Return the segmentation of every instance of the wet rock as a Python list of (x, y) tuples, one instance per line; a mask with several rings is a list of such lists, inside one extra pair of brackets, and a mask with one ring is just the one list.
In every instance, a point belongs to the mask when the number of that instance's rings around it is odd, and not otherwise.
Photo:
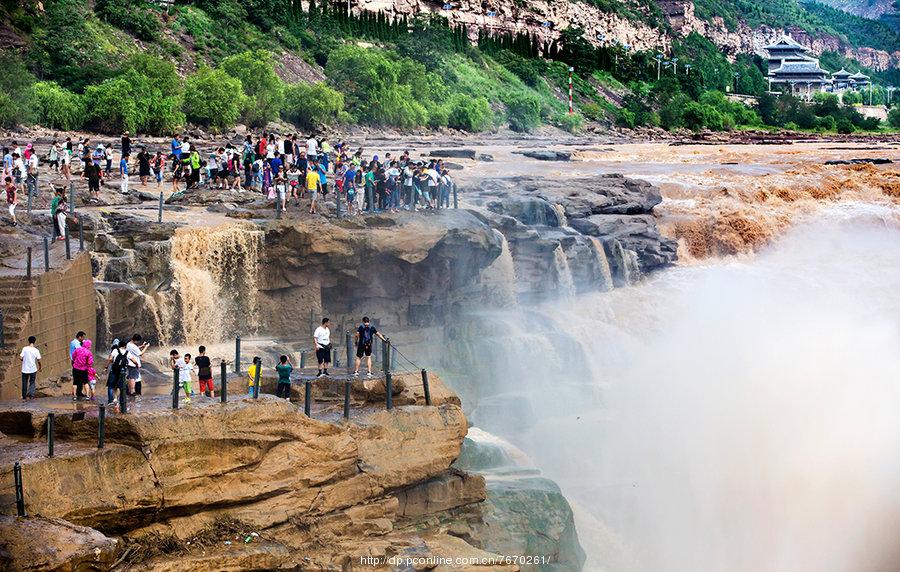
[(661, 236), (657, 227), (655, 218), (650, 215), (592, 215), (585, 218), (573, 219), (571, 223), (572, 227), (584, 234), (597, 237), (607, 241), (617, 241), (626, 249), (636, 253), (641, 272), (646, 273), (673, 264), (677, 258), (677, 242)]
[(110, 569), (115, 561), (119, 545), (118, 541), (90, 528), (75, 525), (62, 519), (34, 516), (24, 517), (0, 516), (0, 568), (7, 570), (51, 570), (63, 572)]
[(463, 471), (453, 470), (428, 481), (395, 493), (399, 503), (397, 512), (398, 516), (409, 518), (417, 518), (445, 511), (470, 504), (484, 501), (486, 496), (485, 483), (484, 477), (467, 473)]
[(492, 162), (494, 161), (494, 157), (492, 155), (488, 154), (481, 154), (477, 157), (479, 161), (488, 162)]
[(261, 194), (248, 191), (226, 190), (202, 188), (195, 188), (186, 190), (180, 193), (170, 196), (164, 203), (169, 204), (198, 205), (212, 205), (218, 203), (248, 204), (263, 198)]
[(894, 162), (890, 159), (886, 158), (853, 158), (855, 159), (843, 160), (830, 160), (823, 163), (826, 165), (839, 165), (862, 164), (874, 164), (874, 165), (891, 164)]
[(514, 151), (514, 153), (523, 155), (530, 158), (542, 161), (570, 161), (572, 156), (571, 152), (564, 151), (542, 150), (535, 150), (533, 151)]
[(556, 227), (561, 226), (560, 215), (547, 200), (537, 197), (516, 198), (511, 197), (502, 201), (490, 201), (486, 207), (493, 212), (512, 217), (526, 225), (535, 225)]
[(432, 150), (429, 154), (430, 157), (441, 158), (461, 158), (474, 160), (476, 157), (476, 151), (472, 149), (441, 149), (437, 150)]

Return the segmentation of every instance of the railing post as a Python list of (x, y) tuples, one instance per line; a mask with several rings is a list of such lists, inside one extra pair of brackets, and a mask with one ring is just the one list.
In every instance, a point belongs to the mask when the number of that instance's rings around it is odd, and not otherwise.
[(306, 366), (306, 356), (305, 351), (301, 350), (300, 352), (300, 356), (299, 367), (302, 371)]
[(76, 205), (75, 188), (75, 184), (73, 180), (70, 184), (69, 192), (70, 204), (70, 212), (74, 218), (76, 214)]
[(45, 272), (48, 272), (50, 268), (49, 255), (49, 241), (48, 237), (44, 236), (43, 238), (44, 256), (44, 260)]
[(315, 333), (314, 316), (313, 310), (311, 307), (309, 310), (309, 335), (311, 336)]
[(336, 218), (341, 218), (341, 193), (335, 185), (336, 214)]
[(80, 252), (84, 251), (84, 243), (83, 220), (79, 216), (78, 222), (79, 240), (79, 250)]
[(227, 365), (224, 359), (221, 362), (221, 377), (220, 394), (220, 398), (222, 403), (227, 403)]
[(311, 417), (312, 383), (309, 379), (304, 382), (305, 386), (304, 391), (304, 412), (307, 417)]
[(126, 370), (123, 368), (119, 375), (119, 406), (121, 414), (127, 414), (127, 393), (126, 374)]
[(392, 382), (392, 376), (390, 372), (386, 372), (385, 375), (386, 402), (386, 408), (390, 411), (393, 407)]
[(254, 399), (258, 399), (259, 395), (262, 364), (262, 359), (260, 359), (256, 366), (253, 395)]
[(426, 405), (430, 406), (432, 404), (430, 391), (428, 374), (426, 370), (422, 368), (421, 374), (423, 386)]
[(106, 404), (99, 404), (98, 431), (98, 449), (103, 449), (105, 445), (105, 428), (106, 408)]
[(49, 458), (54, 456), (54, 438), (55, 414), (51, 412), (52, 413), (48, 413), (47, 422), (47, 434), (48, 454)]
[(173, 369), (173, 382), (172, 405), (172, 409), (175, 410), (179, 409), (179, 372), (180, 368), (176, 365)]
[(368, 212), (372, 213), (375, 211), (374, 196), (374, 190), (370, 185), (366, 185), (366, 189), (367, 197), (369, 204)]
[(21, 517), (25, 517), (24, 491), (21, 466), (20, 462), (16, 461), (14, 464), (14, 480), (17, 512), (17, 516)]
[(31, 216), (32, 210), (32, 204), (33, 192), (32, 185), (28, 185), (27, 204), (27, 214)]
[(163, 193), (162, 190), (159, 194), (158, 217), (158, 222), (162, 224), (163, 218), (163, 207), (164, 201), (163, 197)]
[(2, 309), (0, 309), (0, 348), (5, 348), (5, 339), (4, 318), (4, 313)]
[(26, 256), (27, 260), (26, 275), (27, 280), (31, 280), (32, 276), (32, 262), (33, 250), (31, 246), (27, 247)]
[(240, 373), (241, 349), (241, 337), (237, 336), (235, 339), (235, 354), (234, 373)]
[(458, 199), (457, 188), (455, 183), (453, 183), (452, 186), (453, 197), (454, 209), (458, 209)]
[(385, 377), (386, 397), (386, 405), (387, 409), (392, 409), (393, 405), (392, 386), (392, 377), (390, 369), (390, 361), (388, 356), (390, 355), (390, 338), (385, 338), (382, 342), (382, 365)]
[(346, 380), (344, 390), (344, 411), (343, 413), (344, 419), (349, 419), (350, 415), (350, 404), (351, 384), (351, 380)]
[(71, 254), (70, 233), (68, 229), (65, 229), (65, 236), (64, 234), (65, 241), (65, 245), (66, 259), (71, 261)]
[(281, 201), (279, 196), (277, 192), (276, 191), (276, 196), (275, 200), (276, 206), (276, 219), (280, 220), (282, 218)]
[(348, 375), (352, 373), (353, 361), (351, 351), (352, 353), (351, 333), (348, 329), (345, 334), (346, 342), (347, 361), (346, 366)]

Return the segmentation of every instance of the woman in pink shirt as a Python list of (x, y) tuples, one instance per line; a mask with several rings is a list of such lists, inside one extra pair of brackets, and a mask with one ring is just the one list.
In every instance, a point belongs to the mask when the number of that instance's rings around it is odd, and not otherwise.
[(92, 344), (89, 339), (85, 339), (80, 347), (76, 348), (72, 354), (73, 372), (73, 401), (77, 401), (78, 397), (83, 395), (83, 387), (88, 384), (89, 379), (88, 374), (88, 370), (94, 365), (93, 356), (90, 350)]

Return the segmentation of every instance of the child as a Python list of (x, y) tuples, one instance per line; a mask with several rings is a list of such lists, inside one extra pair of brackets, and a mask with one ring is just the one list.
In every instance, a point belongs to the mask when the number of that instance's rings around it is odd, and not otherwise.
[(179, 357), (178, 351), (173, 349), (170, 353), (170, 361), (173, 368), (178, 368), (179, 383), (184, 390), (185, 394), (184, 403), (190, 403), (193, 393), (191, 385), (191, 374), (193, 370), (193, 366), (191, 363), (191, 355), (186, 353), (183, 357)]
[(286, 201), (287, 197), (286, 190), (286, 182), (284, 178), (283, 174), (279, 174), (275, 184), (276, 197), (276, 201), (280, 201), (281, 205), (281, 210), (286, 212)]
[(129, 155), (123, 155), (120, 160), (119, 168), (119, 172), (122, 178), (121, 183), (121, 194), (128, 194), (129, 186), (129, 171), (128, 167)]
[(275, 367), (278, 374), (278, 381), (276, 393), (276, 397), (282, 397), (290, 399), (291, 389), (291, 380), (290, 378), (293, 368), (292, 364), (290, 363), (287, 355), (282, 355), (280, 358), (280, 363)]
[(97, 378), (97, 374), (93, 366), (88, 367), (88, 393), (90, 401), (95, 401), (95, 389)]
[(249, 366), (247, 372), (249, 377), (248, 390), (248, 394), (252, 396), (254, 391), (254, 385), (257, 374), (258, 369), (261, 363), (261, 358), (257, 356), (253, 358), (253, 362), (251, 366)]

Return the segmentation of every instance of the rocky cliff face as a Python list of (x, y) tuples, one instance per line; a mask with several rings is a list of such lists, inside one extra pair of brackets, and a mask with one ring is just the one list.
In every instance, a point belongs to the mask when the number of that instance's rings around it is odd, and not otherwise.
[[(144, 399), (134, 412), (107, 418), (105, 449), (96, 449), (97, 417), (58, 413), (56, 456), (48, 458), (40, 434), (45, 428), (46, 410), (0, 411), (0, 423), (7, 433), (19, 434), (18, 442), (4, 436), (0, 461), (0, 513), (15, 514), (11, 469), (14, 460), (22, 461), (27, 510), (38, 519), (0, 519), (4, 538), (22, 538), (27, 531), (50, 530), (53, 537), (40, 536), (43, 550), (27, 554), (18, 547), (0, 554), (18, 570), (48, 562), (66, 563), (69, 569), (106, 569), (114, 554), (129, 562), (129, 568), (148, 570), (293, 569), (339, 570), (357, 566), (367, 557), (379, 559), (375, 569), (395, 568), (384, 560), (389, 556), (490, 556), (474, 534), (463, 539), (433, 522), (438, 515), (485, 500), (484, 478), (449, 468), (458, 455), (467, 429), (464, 415), (436, 376), (431, 379), (441, 397), (434, 406), (408, 405), (389, 411), (376, 407), (355, 415), (349, 423), (332, 423), (308, 418), (287, 401), (264, 395), (258, 400), (240, 399), (221, 405), (214, 400), (200, 401), (173, 413), (165, 397)], [(217, 528), (235, 529), (249, 532), (246, 541), (232, 543), (216, 536)], [(468, 513), (474, 525), (482, 520), (474, 505)], [(524, 549), (522, 535), (506, 547)], [(84, 547), (64, 546), (75, 539)]]

